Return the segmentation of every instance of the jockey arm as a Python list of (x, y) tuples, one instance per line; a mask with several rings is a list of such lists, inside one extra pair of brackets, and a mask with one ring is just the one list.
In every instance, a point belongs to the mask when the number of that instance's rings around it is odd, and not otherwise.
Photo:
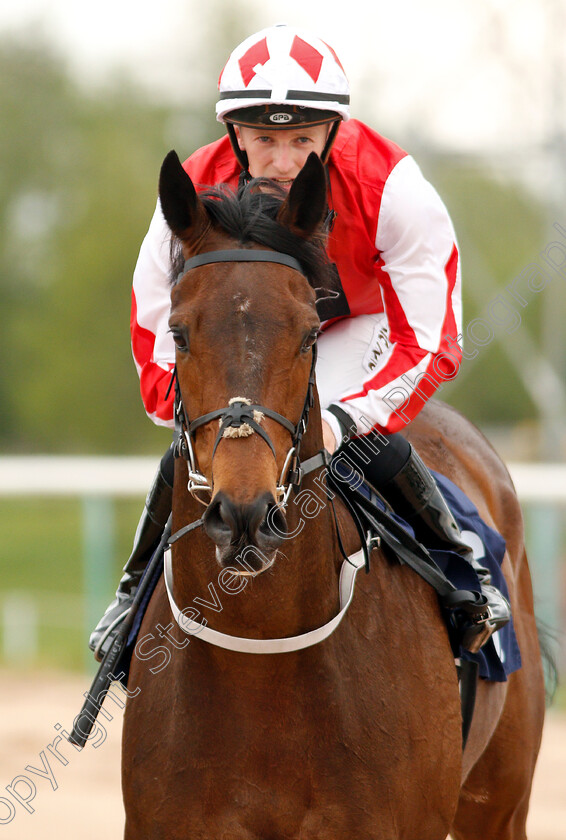
[[(175, 364), (175, 347), (168, 325), (171, 301), (171, 233), (165, 221), (158, 201), (150, 226), (141, 246), (133, 278), (131, 321), (130, 325), (133, 356), (140, 380), (140, 389), (143, 403), (149, 418), (158, 425), (173, 428), (173, 389), (166, 400), (172, 372)], [(198, 150), (184, 163), (185, 167), (195, 183), (203, 184), (228, 183), (235, 187), (240, 170), (231, 150), (228, 139), (224, 138)]]
[(132, 295), (131, 328), (132, 352), (139, 377), (142, 400), (148, 416), (158, 425), (173, 427), (173, 393), (165, 399), (175, 361), (175, 346), (169, 331), (168, 322), (170, 310), (170, 279), (171, 261), (170, 256), (171, 236), (158, 202), (150, 227), (143, 241), (134, 273)]
[[(379, 256), (373, 267), (379, 285), (384, 313), (358, 317), (359, 329), (354, 335), (347, 322), (340, 322), (323, 333), (319, 342), (321, 362), (317, 375), (322, 388), (321, 403), (325, 407), (336, 405), (352, 418), (358, 434), (367, 434), (371, 427), (385, 435), (399, 431), (418, 413), (426, 401), (443, 382), (453, 378), (457, 373), (461, 355), (454, 341), (461, 329), (461, 284), (458, 252), (452, 223), (443, 202), (410, 156), (405, 156), (394, 167), (385, 182), (379, 207), (375, 244)], [(322, 413), (338, 441), (344, 432), (330, 408)], [(323, 383), (332, 372), (334, 386), (328, 390)], [(341, 276), (347, 277), (347, 266), (338, 265)], [(376, 324), (368, 332), (366, 321), (372, 317)], [(348, 365), (348, 375), (342, 376), (342, 368)], [(350, 352), (346, 353), (344, 346), (349, 342)]]

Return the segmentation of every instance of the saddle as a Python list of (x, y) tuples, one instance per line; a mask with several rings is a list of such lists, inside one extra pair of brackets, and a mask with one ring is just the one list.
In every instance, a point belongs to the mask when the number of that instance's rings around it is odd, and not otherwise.
[[(478, 653), (472, 654), (461, 645), (462, 627), (469, 617), (478, 614), (477, 596), (482, 587), (473, 566), (462, 557), (444, 546), (424, 545), (417, 540), (411, 525), (392, 510), (386, 501), (367, 483), (357, 483), (348, 477), (337, 460), (326, 478), (331, 492), (337, 494), (347, 508), (358, 529), (362, 543), (366, 548), (366, 572), (369, 572), (370, 557), (369, 552), (373, 545), (379, 545), (390, 559), (409, 566), (437, 592), (443, 612), (455, 658), (476, 663), (480, 677), (492, 681), (505, 681), (509, 674), (521, 667), (521, 660), (512, 620), (497, 632)], [(432, 472), (434, 477), (476, 559), (489, 570), (494, 585), (508, 598), (508, 589), (501, 568), (506, 546), (502, 536), (486, 524), (469, 498), (454, 484), (440, 473)]]

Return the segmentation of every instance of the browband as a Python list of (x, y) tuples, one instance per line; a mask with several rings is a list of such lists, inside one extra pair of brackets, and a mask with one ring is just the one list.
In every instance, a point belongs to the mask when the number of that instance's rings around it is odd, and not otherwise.
[(179, 273), (178, 280), (190, 269), (213, 263), (226, 262), (270, 262), (284, 265), (293, 269), (305, 276), (307, 276), (298, 260), (291, 256), (280, 252), (272, 251), (248, 249), (229, 249), (202, 253), (189, 258), (185, 262), (183, 272)]

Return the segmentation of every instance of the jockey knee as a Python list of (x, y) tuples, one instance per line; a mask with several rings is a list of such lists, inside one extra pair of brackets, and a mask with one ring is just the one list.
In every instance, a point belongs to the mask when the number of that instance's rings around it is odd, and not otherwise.
[(336, 454), (344, 454), (364, 476), (367, 481), (378, 490), (400, 472), (410, 458), (411, 448), (407, 440), (399, 433), (392, 433), (386, 437), (376, 432), (370, 432), (369, 434), (349, 440), (341, 445)]

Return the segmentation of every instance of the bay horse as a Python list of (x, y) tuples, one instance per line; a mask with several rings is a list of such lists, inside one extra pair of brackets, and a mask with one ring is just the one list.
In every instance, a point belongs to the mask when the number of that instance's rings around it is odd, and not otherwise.
[[(544, 716), (544, 686), (520, 508), (507, 470), (480, 432), (452, 408), (430, 401), (405, 432), (428, 465), (448, 476), (472, 499), (484, 520), (504, 536), (508, 548), (503, 562), (523, 665), (503, 683), (480, 681), (472, 727), (463, 751), (458, 681), (454, 659), (436, 594), (420, 577), (373, 546), (371, 574), (359, 574), (348, 611), (330, 636), (298, 649), (285, 646), (287, 639), (309, 639), (340, 613), (340, 577), (344, 551), (351, 559), (359, 556), (360, 536), (341, 500), (321, 504), (320, 469), (290, 481), (296, 447), (304, 465), (323, 449), (320, 411), (313, 379), (315, 338), (320, 325), (315, 302), (323, 257), (318, 233), (325, 211), (326, 184), (322, 163), (312, 154), (277, 212), (272, 235), (259, 235), (258, 210), (249, 215), (234, 198), (198, 194), (174, 152), (168, 154), (160, 175), (160, 197), (165, 219), (182, 246), (185, 267), (172, 289), (170, 327), (175, 340), (181, 442), (175, 468), (169, 577), (159, 582), (145, 615), (131, 664), (123, 736), (123, 789), (126, 817), (125, 840), (426, 840), (522, 840)], [(242, 640), (245, 648), (227, 649), (205, 638), (205, 628), (218, 638)], [(259, 655), (266, 640), (283, 640), (278, 652)], [(239, 232), (225, 220), (238, 212), (244, 216)]]

